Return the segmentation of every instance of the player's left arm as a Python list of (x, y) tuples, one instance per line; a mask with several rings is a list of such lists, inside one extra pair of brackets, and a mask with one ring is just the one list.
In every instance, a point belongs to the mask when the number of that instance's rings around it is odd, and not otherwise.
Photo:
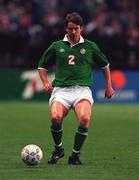
[(108, 99), (112, 97), (113, 96), (115, 92), (113, 88), (112, 89), (111, 77), (109, 65), (108, 65), (102, 69), (104, 75), (105, 83), (105, 98), (109, 98)]
[(109, 63), (106, 56), (104, 54), (96, 44), (94, 42), (94, 51), (95, 49), (94, 53), (95, 61), (99, 66), (100, 68), (101, 66), (104, 75), (105, 83), (105, 98), (109, 98), (108, 99), (112, 97), (114, 94), (115, 93), (113, 87), (112, 89), (111, 77), (109, 65)]

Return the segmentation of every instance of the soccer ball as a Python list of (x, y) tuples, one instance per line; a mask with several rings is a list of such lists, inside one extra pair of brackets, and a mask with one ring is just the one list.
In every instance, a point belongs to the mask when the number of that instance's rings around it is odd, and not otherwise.
[(28, 144), (30, 145), (27, 145), (22, 149), (21, 156), (22, 161), (27, 165), (32, 166), (39, 164), (43, 157), (43, 153), (40, 147), (36, 145), (32, 144)]

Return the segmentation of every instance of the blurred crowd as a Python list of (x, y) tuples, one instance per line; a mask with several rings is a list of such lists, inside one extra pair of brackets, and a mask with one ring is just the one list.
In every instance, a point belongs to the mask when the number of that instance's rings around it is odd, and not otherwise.
[(65, 33), (64, 28), (64, 20), (66, 13), (74, 11), (78, 12), (84, 17), (84, 28), (83, 35), (84, 37), (96, 42), (107, 56), (111, 64), (111, 69), (139, 69), (139, 0), (0, 0), (0, 67), (15, 67), (36, 68), (37, 66), (38, 60), (42, 53), (53, 41), (58, 40), (63, 37)]

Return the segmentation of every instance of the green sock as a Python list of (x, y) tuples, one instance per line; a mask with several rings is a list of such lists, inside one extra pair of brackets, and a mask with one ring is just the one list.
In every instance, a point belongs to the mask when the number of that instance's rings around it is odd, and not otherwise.
[(62, 134), (63, 130), (61, 126), (62, 125), (55, 122), (53, 124), (52, 122), (51, 130), (52, 136), (53, 138), (55, 143), (55, 147), (57, 147), (57, 148), (62, 146), (62, 140), (61, 142), (62, 138)]
[(88, 134), (88, 128), (87, 128), (80, 126), (79, 126), (77, 131), (75, 135), (74, 141), (73, 154), (74, 155), (80, 152), (81, 148), (83, 145), (86, 138)]

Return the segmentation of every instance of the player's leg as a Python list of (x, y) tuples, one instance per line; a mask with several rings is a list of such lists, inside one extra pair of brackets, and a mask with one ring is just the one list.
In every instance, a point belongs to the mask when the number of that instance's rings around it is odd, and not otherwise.
[(64, 149), (62, 147), (62, 122), (65, 115), (67, 114), (68, 110), (62, 103), (58, 102), (52, 102), (51, 106), (50, 107), (51, 124), (51, 131), (52, 135), (55, 145), (55, 149), (50, 157), (48, 161), (49, 164), (53, 164), (57, 163), (57, 160), (62, 157), (64, 156)]
[(55, 144), (57, 147), (62, 145), (62, 140), (61, 142), (62, 134), (62, 122), (65, 115), (67, 114), (68, 110), (64, 105), (59, 102), (53, 102), (51, 105), (50, 109), (51, 123), (51, 130), (52, 134)]
[(74, 144), (72, 154), (69, 158), (69, 164), (73, 164), (77, 165), (81, 164), (81, 162), (79, 158), (80, 152), (81, 149), (88, 134), (88, 129), (91, 117), (92, 106), (90, 102), (88, 100), (84, 99), (83, 99), (77, 103), (74, 108), (74, 110), (76, 114), (79, 125), (79, 126), (76, 132), (74, 140)]

